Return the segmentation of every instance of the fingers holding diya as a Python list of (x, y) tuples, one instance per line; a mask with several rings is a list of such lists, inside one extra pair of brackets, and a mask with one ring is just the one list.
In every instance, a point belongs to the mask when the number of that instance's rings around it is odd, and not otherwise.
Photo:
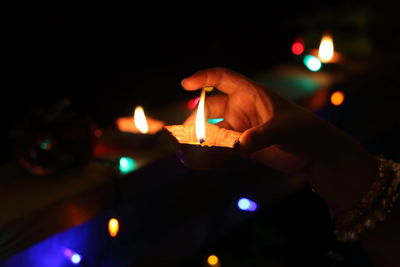
[(211, 170), (219, 168), (231, 159), (236, 153), (235, 147), (239, 140), (241, 133), (232, 130), (228, 130), (207, 122), (206, 119), (204, 107), (206, 91), (210, 91), (210, 87), (202, 90), (197, 109), (195, 124), (181, 125), (176, 125), (164, 126), (164, 128), (171, 137), (176, 147), (178, 156), (182, 163), (187, 167), (199, 170)]

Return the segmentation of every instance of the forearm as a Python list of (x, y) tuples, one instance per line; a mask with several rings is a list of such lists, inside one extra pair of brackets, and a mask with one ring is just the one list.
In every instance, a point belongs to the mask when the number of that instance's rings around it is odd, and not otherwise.
[[(396, 193), (396, 172), (391, 172), (392, 165), (389, 164), (389, 172), (381, 171), (387, 169), (382, 167), (387, 165), (378, 164), (377, 158), (365, 152), (363, 148), (357, 147), (353, 151), (349, 151), (339, 158), (332, 164), (325, 158), (321, 160), (325, 163), (317, 167), (315, 171), (321, 179), (314, 178), (309, 182), (319, 187), (321, 197), (329, 206), (335, 214), (335, 219), (341, 218), (351, 210), (355, 210), (359, 211), (359, 203), (367, 199), (372, 199), (371, 204), (367, 204), (368, 208), (363, 211), (361, 216), (353, 220), (343, 233), (347, 232), (347, 238), (342, 234), (338, 233), (338, 240), (343, 238), (348, 241), (353, 238), (348, 234), (353, 232), (353, 237), (360, 240), (361, 245), (368, 256), (378, 266), (399, 266), (400, 256), (400, 207), (395, 197)], [(380, 181), (387, 181), (387, 184), (377, 190), (371, 186)], [(391, 208), (386, 208), (391, 205), (387, 203), (393, 203), (398, 205), (390, 212)], [(380, 192), (374, 197), (366, 197), (372, 192)], [(361, 228), (360, 233), (355, 230)], [(333, 161), (336, 159), (332, 158), (329, 160)], [(385, 180), (381, 177), (387, 177)], [(369, 224), (366, 220), (370, 220)]]
[(378, 162), (375, 156), (371, 155), (364, 147), (355, 140), (346, 134), (330, 125), (326, 125), (326, 130), (321, 132), (322, 138), (315, 147), (310, 155), (309, 178), (309, 182), (328, 206), (336, 213), (340, 213), (354, 208), (368, 190), (376, 177), (378, 166)]

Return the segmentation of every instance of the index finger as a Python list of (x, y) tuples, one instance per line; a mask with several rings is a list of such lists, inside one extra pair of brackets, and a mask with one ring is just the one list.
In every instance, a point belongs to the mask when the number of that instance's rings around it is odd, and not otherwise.
[(205, 87), (212, 86), (216, 87), (221, 91), (227, 94), (232, 94), (239, 91), (253, 89), (257, 86), (245, 77), (240, 74), (228, 69), (222, 68), (213, 68), (200, 71), (195, 73), (187, 78), (183, 79), (181, 83), (184, 89), (191, 91), (199, 89)]

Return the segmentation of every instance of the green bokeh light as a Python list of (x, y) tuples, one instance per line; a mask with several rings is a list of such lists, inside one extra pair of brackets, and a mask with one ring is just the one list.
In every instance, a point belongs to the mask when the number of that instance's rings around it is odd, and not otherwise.
[(320, 70), (322, 66), (322, 64), (320, 60), (316, 57), (311, 55), (306, 55), (303, 60), (303, 62), (308, 69), (315, 72)]
[(135, 170), (137, 168), (137, 164), (135, 160), (131, 158), (127, 157), (121, 157), (119, 160), (119, 169), (122, 174), (126, 174), (131, 172)]
[(212, 119), (208, 119), (207, 122), (212, 124), (216, 124), (225, 120), (222, 118), (210, 118)]
[(44, 150), (50, 150), (51, 148), (51, 140), (49, 139), (47, 139), (43, 141), (40, 145), (41, 149)]

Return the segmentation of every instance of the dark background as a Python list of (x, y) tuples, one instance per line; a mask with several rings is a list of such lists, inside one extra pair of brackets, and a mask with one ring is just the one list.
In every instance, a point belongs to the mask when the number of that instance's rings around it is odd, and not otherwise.
[[(2, 9), (2, 70), (0, 110), (2, 119), (2, 143), (7, 143), (3, 138), (17, 124), (27, 119), (33, 107), (53, 105), (57, 99), (69, 98), (76, 109), (87, 114), (100, 125), (108, 125), (118, 116), (130, 115), (133, 106), (140, 104), (148, 111), (159, 110), (180, 100), (193, 97), (193, 93), (185, 92), (180, 86), (181, 79), (200, 69), (217, 66), (230, 68), (249, 76), (258, 73), (283, 62), (294, 60), (289, 47), (298, 35), (305, 39), (307, 47), (318, 47), (322, 32), (331, 31), (334, 35), (337, 49), (354, 57), (378, 59), (378, 67), (372, 66), (369, 74), (362, 74), (350, 85), (364, 101), (351, 103), (352, 111), (370, 110), (377, 109), (376, 104), (372, 107), (364, 105), (374, 99), (376, 91), (384, 95), (380, 104), (386, 108), (389, 100), (392, 106), (398, 106), (394, 101), (397, 97), (397, 49), (400, 39), (397, 9), (380, 1), (333, 3), (313, 4), (284, 2), (277, 6), (250, 8), (137, 8), (132, 5), (109, 4), (105, 6), (97, 5), (63, 6), (48, 2), (24, 7)], [(382, 114), (383, 120), (393, 120), (385, 118), (390, 110)], [(372, 88), (369, 95), (364, 87)], [(363, 127), (358, 127), (357, 131), (364, 131)]]
[[(357, 59), (367, 59), (368, 69), (355, 75), (338, 88), (346, 91), (347, 100), (341, 108), (328, 107), (318, 113), (356, 137), (374, 153), (382, 152), (392, 158), (399, 159), (399, 84), (398, 79), (400, 72), (398, 68), (400, 33), (398, 10), (381, 1), (332, 3), (313, 5), (286, 1), (278, 7), (248, 8), (136, 8), (132, 6), (111, 4), (104, 6), (60, 6), (50, 3), (14, 8), (2, 9), (2, 69), (0, 110), (2, 120), (1, 143), (4, 148), (0, 159), (9, 160), (7, 133), (16, 125), (28, 119), (33, 107), (40, 106), (50, 106), (60, 99), (68, 98), (76, 109), (101, 125), (107, 125), (117, 117), (128, 115), (134, 105), (142, 104), (150, 112), (162, 109), (181, 100), (192, 98), (194, 94), (182, 90), (180, 83), (181, 79), (200, 69), (217, 66), (221, 66), (233, 69), (251, 77), (283, 62), (294, 62), (289, 48), (296, 37), (302, 36), (309, 47), (317, 47), (322, 33), (328, 30), (334, 34), (338, 50)], [(307, 237), (303, 227), (313, 215), (320, 216), (306, 208), (300, 209), (295, 201), (282, 202), (282, 211), (294, 216), (280, 218), (277, 223), (286, 222), (288, 226), (299, 217), (303, 217), (303, 223), (290, 234), (298, 238), (292, 249), (296, 251)], [(224, 241), (228, 247), (232, 242), (228, 239)], [(312, 202), (321, 205), (311, 196)], [(312, 247), (319, 247), (316, 241)]]
[[(25, 116), (25, 112), (33, 105), (47, 104), (59, 98), (68, 97), (81, 108), (88, 110), (99, 118), (112, 117), (125, 113), (127, 109), (139, 103), (150, 108), (155, 108), (188, 96), (180, 87), (180, 80), (193, 72), (207, 67), (220, 66), (231, 68), (249, 75), (291, 58), (290, 46), (295, 37), (311, 32), (315, 34), (312, 45), (316, 46), (323, 31), (331, 30), (344, 40), (366, 35), (368, 45), (374, 49), (386, 49), (398, 43), (396, 12), (381, 3), (365, 2), (361, 4), (348, 1), (344, 4), (305, 5), (288, 2), (280, 7), (252, 8), (139, 8), (113, 4), (105, 6), (58, 6), (50, 3), (4, 10), (2, 35), (3, 55), (2, 59), (3, 71), (1, 104), (3, 120), (7, 125)], [(395, 44), (391, 45), (386, 41), (393, 38)]]

